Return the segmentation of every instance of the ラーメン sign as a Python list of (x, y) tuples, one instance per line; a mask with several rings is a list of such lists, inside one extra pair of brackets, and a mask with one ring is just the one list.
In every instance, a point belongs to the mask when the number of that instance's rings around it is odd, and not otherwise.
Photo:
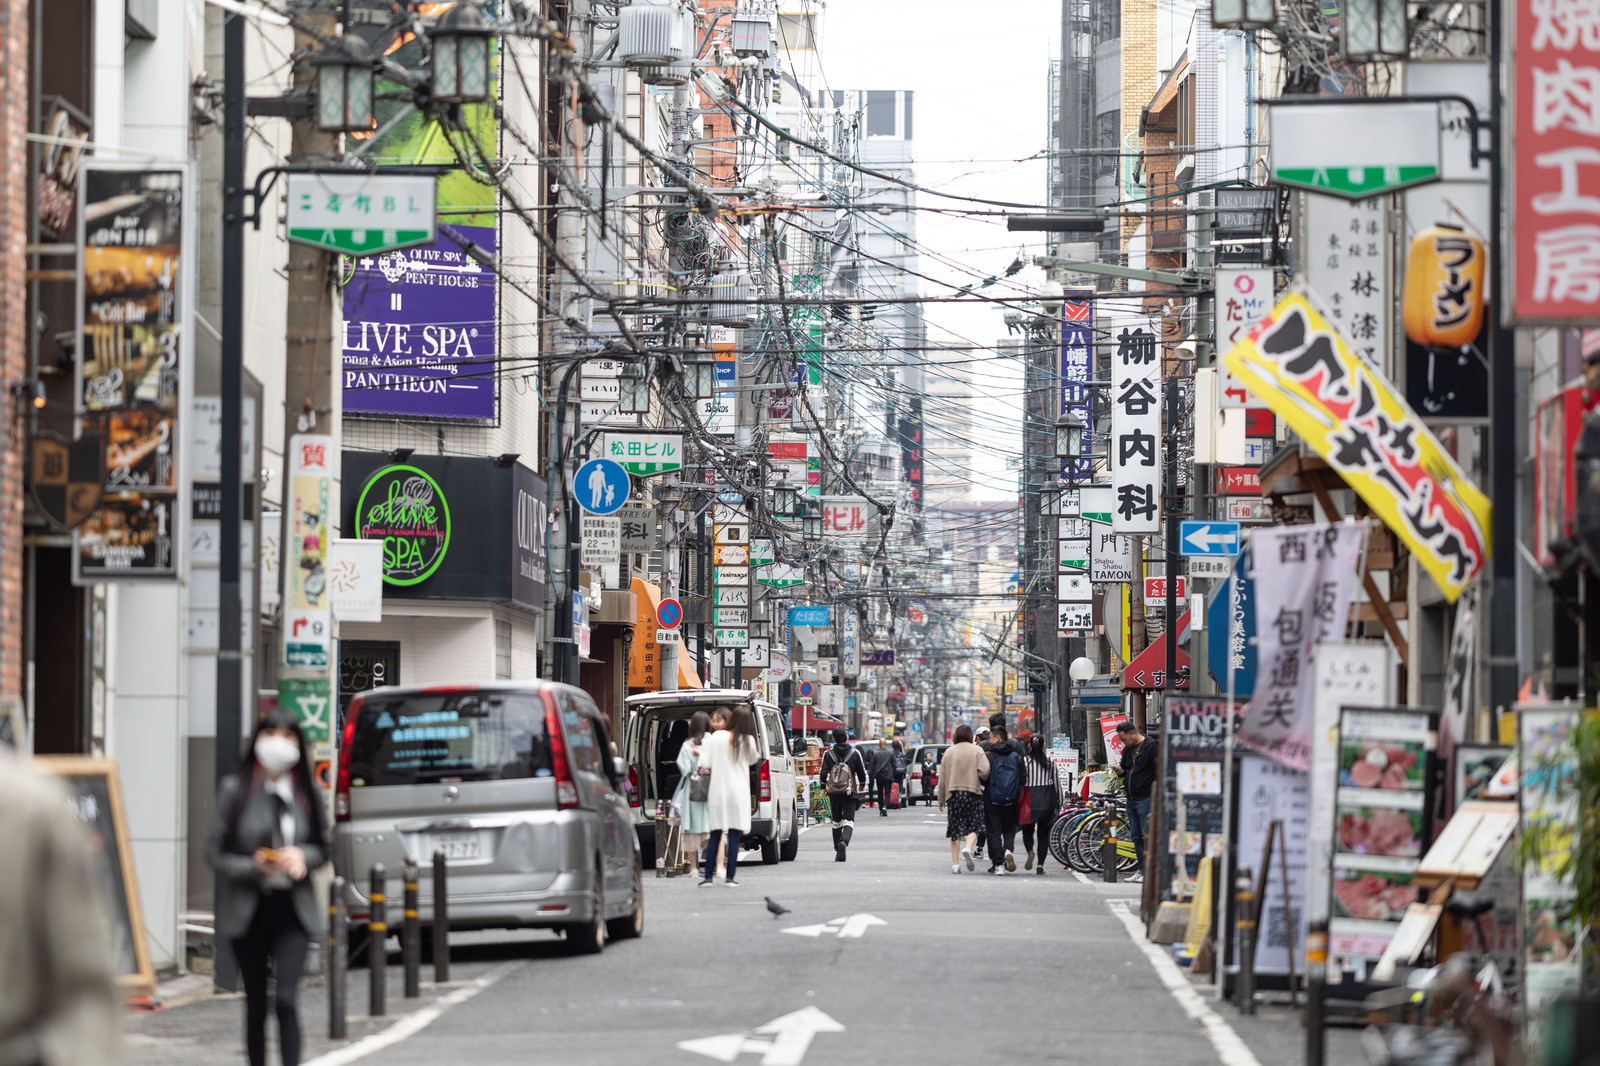
[(410, 465), (393, 465), (373, 473), (362, 490), (356, 506), (356, 537), (384, 541), (384, 583), (399, 586), (417, 585), (432, 576), (444, 560), (450, 544), (451, 523), (448, 503), (437, 482), (427, 473)]

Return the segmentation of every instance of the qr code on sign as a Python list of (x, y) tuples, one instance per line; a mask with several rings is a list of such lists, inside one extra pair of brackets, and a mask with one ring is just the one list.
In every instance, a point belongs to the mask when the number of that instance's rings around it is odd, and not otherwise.
[(1302, 912), (1297, 908), (1290, 909), (1288, 913), (1291, 926), (1286, 926), (1285, 917), (1285, 909), (1282, 905), (1267, 908), (1265, 921), (1266, 937), (1266, 946), (1273, 948), (1282, 948), (1287, 949), (1291, 947), (1290, 935), (1292, 930), (1297, 932)]

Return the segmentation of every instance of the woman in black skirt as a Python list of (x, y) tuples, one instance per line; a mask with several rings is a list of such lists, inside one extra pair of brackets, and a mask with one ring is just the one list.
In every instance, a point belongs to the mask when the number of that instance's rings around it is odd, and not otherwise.
[(982, 791), (989, 772), (988, 758), (973, 742), (973, 734), (970, 726), (964, 724), (956, 728), (951, 747), (945, 752), (941, 761), (938, 788), (939, 809), (947, 811), (947, 837), (950, 841), (952, 873), (959, 873), (963, 861), (969, 871), (974, 870), (973, 844), (984, 823)]

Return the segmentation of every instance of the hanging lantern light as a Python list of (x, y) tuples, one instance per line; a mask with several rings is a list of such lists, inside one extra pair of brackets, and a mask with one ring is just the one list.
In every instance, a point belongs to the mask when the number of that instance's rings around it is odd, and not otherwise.
[(1339, 7), (1342, 57), (1352, 63), (1395, 61), (1407, 58), (1409, 51), (1407, 0), (1341, 0)]
[(454, 104), (484, 102), (490, 98), (490, 41), (494, 32), (477, 6), (471, 3), (461, 2), (444, 14), (429, 35), (432, 95), (436, 101)]
[(315, 119), (318, 130), (324, 132), (360, 132), (370, 130), (375, 126), (374, 103), (374, 65), (368, 45), (358, 38), (346, 36), (322, 51), (312, 61), (316, 69), (316, 96)]
[(1212, 0), (1211, 6), (1213, 26), (1220, 29), (1231, 29), (1254, 30), (1271, 28), (1276, 22), (1275, 0)]
[(1483, 243), (1457, 226), (1438, 224), (1418, 234), (1409, 247), (1403, 298), (1403, 320), (1406, 334), (1414, 343), (1428, 347), (1459, 349), (1473, 342), (1481, 329), (1484, 313), (1484, 289), (1486, 254)]

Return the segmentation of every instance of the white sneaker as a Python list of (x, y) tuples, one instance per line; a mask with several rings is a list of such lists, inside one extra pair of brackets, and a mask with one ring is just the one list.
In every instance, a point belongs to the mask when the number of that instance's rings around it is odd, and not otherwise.
[(960, 874), (960, 864), (952, 864), (951, 870), (952, 874)]
[(975, 862), (973, 854), (970, 848), (962, 848), (960, 854), (969, 872), (975, 870)]
[(1016, 869), (1016, 863), (1012, 852), (1006, 851), (1004, 857), (1004, 864), (1005, 868), (1008, 873), (1014, 873)]

